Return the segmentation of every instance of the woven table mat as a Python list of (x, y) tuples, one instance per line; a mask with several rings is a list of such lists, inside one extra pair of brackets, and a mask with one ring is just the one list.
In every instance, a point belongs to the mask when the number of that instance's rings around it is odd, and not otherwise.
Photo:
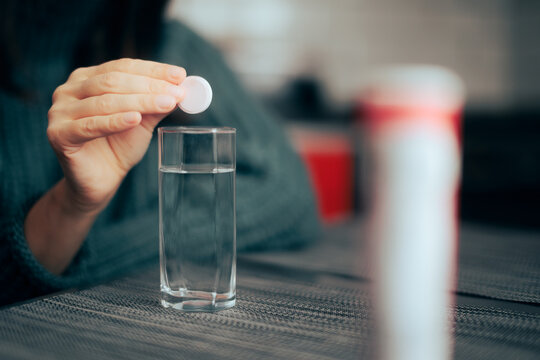
[(499, 299), (539, 304), (540, 300), (540, 233), (530, 233), (504, 229), (484, 228), (468, 226), (463, 228), (460, 244), (458, 289), (461, 293), (479, 295)]
[(361, 341), (368, 338), (366, 323), (369, 308), (363, 304), (360, 291), (351, 286), (330, 285), (328, 280), (299, 279), (268, 275), (266, 271), (239, 274), (238, 299), (235, 308), (215, 313), (187, 313), (161, 307), (158, 300), (159, 284), (158, 270), (149, 273), (78, 292), (64, 294), (0, 311), (0, 358), (34, 358), (37, 353), (41, 359), (73, 358), (82, 359), (110, 358), (141, 359), (153, 358), (166, 359), (267, 359), (275, 358), (292, 359), (357, 359), (362, 350)]
[[(460, 230), (458, 281), (458, 293), (477, 295), (497, 299), (540, 304), (540, 233), (494, 228), (468, 224), (463, 224)], [(325, 272), (331, 274), (353, 275), (365, 279), (371, 279), (367, 258), (369, 256), (365, 228), (362, 222), (355, 221), (350, 223), (327, 229), (318, 244), (310, 248), (296, 251), (251, 254), (247, 257), (256, 261)]]
[(523, 360), (540, 358), (540, 315), (495, 308), (491, 307), (465, 306), (458, 306), (455, 313), (455, 359), (518, 359)]
[[(238, 304), (232, 309), (214, 313), (187, 313), (160, 307), (158, 299), (159, 272), (155, 268), (135, 276), (86, 290), (63, 294), (0, 310), (0, 358), (39, 359), (94, 359), (98, 358), (139, 359), (155, 358), (166, 359), (345, 359), (370, 358), (370, 309), (367, 283), (355, 279), (304, 270), (290, 271), (284, 267), (264, 265), (260, 267), (239, 262)], [(467, 306), (456, 309), (456, 359), (509, 359), (518, 354), (520, 359), (536, 359), (540, 350), (539, 339), (540, 315)]]

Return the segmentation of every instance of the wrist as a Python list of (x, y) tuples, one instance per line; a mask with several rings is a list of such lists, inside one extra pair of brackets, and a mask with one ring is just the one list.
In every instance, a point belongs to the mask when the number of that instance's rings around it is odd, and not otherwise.
[(69, 188), (63, 178), (41, 198), (34, 205), (26, 217), (24, 225), (24, 231), (29, 248), (37, 260), (47, 269), (55, 274), (61, 274), (67, 267), (77, 252), (86, 237), (96, 218), (102, 208), (89, 206), (80, 206), (79, 201), (70, 194)]
[(108, 202), (100, 203), (89, 203), (80, 198), (72, 188), (68, 184), (65, 178), (64, 178), (56, 184), (51, 190), (50, 196), (50, 200), (55, 208), (65, 216), (73, 218), (95, 218), (105, 207)]

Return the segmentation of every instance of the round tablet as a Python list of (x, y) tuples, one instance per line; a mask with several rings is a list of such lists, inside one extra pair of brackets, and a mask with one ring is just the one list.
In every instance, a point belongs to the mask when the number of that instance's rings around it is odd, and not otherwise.
[(207, 80), (199, 76), (188, 76), (179, 86), (185, 90), (185, 97), (178, 105), (180, 109), (189, 114), (196, 114), (205, 111), (209, 106), (212, 100), (212, 90)]

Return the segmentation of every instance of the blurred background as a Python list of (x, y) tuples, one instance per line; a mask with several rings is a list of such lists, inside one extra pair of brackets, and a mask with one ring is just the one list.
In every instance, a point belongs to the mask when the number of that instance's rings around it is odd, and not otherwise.
[(270, 111), (285, 122), (294, 144), (306, 162), (317, 190), (320, 212), (327, 223), (335, 223), (362, 212), (363, 202), (360, 189), (362, 146), (356, 135), (362, 112), (359, 97), (363, 79), (375, 66), (396, 63), (428, 63), (446, 66), (461, 76), (467, 87), (467, 102), (463, 116), (463, 170), (460, 217), (465, 220), (515, 227), (540, 228), (540, 43), (540, 0), (227, 0), (172, 0), (167, 15), (186, 23), (223, 51), (226, 59), (244, 83)]

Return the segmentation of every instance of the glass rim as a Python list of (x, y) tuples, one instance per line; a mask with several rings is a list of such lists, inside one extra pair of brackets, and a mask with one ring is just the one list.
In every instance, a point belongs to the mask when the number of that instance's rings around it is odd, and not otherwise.
[(236, 134), (236, 129), (231, 127), (217, 127), (195, 126), (165, 126), (163, 127), (158, 127), (158, 131), (160, 134), (165, 133), (175, 133), (198, 134), (208, 134), (212, 133), (223, 134)]

